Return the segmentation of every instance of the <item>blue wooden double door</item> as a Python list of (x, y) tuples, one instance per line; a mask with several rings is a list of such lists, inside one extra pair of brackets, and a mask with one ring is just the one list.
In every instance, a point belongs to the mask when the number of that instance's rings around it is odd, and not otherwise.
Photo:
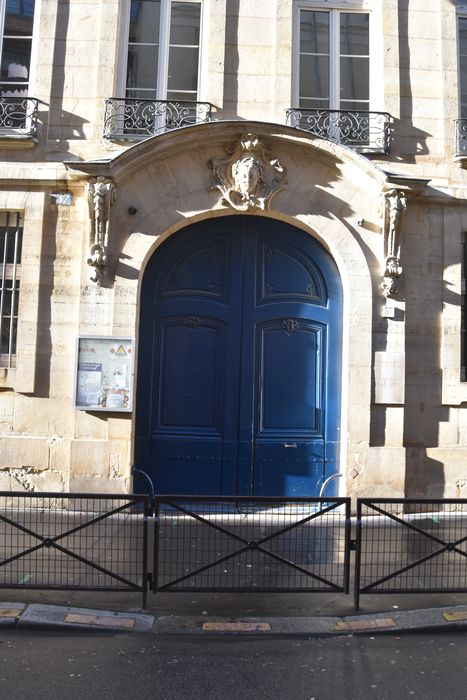
[(338, 470), (341, 380), (342, 296), (339, 274), (329, 254), (313, 237), (283, 222), (257, 216), (230, 216), (193, 224), (172, 236), (158, 248), (146, 267), (142, 284), (136, 413), (135, 466), (148, 474), (159, 494), (288, 496), (317, 495), (324, 479)]

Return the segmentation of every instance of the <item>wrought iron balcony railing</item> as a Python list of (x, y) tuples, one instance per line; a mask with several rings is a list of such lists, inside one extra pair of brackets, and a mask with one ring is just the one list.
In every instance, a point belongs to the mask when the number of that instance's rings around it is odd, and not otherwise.
[(305, 109), (291, 108), (286, 111), (287, 124), (349, 147), (364, 153), (388, 153), (392, 139), (391, 114), (384, 112), (331, 110), (319, 109)]
[(186, 126), (210, 121), (213, 105), (207, 102), (150, 100), (131, 98), (108, 98), (105, 102), (104, 127), (104, 137), (110, 139), (128, 139), (151, 136)]
[(7, 135), (35, 136), (37, 130), (38, 112), (38, 106), (39, 100), (31, 97), (6, 97), (0, 96), (0, 137)]
[(463, 158), (467, 158), (467, 119), (455, 119), (455, 158), (461, 159)]

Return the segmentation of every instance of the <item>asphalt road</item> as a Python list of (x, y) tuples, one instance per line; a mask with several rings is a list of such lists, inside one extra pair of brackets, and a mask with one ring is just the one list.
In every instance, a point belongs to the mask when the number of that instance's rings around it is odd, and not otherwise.
[(246, 637), (159, 637), (151, 635), (116, 635), (80, 633), (58, 633), (5, 629), (0, 632), (0, 700), (56, 700), (146, 698), (158, 700), (334, 700), (365, 700), (369, 698), (388, 700), (408, 698), (463, 700), (467, 697), (466, 682), (467, 635), (463, 633), (446, 634), (357, 636), (308, 639)]

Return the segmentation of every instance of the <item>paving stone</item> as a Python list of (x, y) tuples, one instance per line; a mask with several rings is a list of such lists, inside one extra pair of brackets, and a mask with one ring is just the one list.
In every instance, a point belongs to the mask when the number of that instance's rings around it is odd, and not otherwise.
[(380, 619), (368, 619), (346, 620), (335, 623), (334, 630), (338, 631), (369, 630), (377, 628), (382, 629), (391, 628), (396, 626), (396, 622), (390, 618), (384, 618)]
[(0, 627), (11, 627), (16, 625), (17, 621), (21, 614), (26, 608), (26, 604), (20, 603), (6, 603), (0, 602)]
[(202, 627), (203, 631), (224, 632), (267, 632), (271, 631), (271, 626), (267, 623), (258, 622), (254, 623), (250, 622), (205, 622)]

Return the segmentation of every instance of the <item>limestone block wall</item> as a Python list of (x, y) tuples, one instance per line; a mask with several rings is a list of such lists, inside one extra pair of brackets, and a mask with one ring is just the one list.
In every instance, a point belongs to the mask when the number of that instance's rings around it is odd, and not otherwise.
[[(345, 293), (344, 398), (342, 480), (343, 490), (354, 495), (464, 495), (467, 476), (467, 383), (461, 381), (461, 315), (463, 235), (467, 228), (466, 171), (454, 162), (454, 119), (459, 115), (456, 5), (450, 0), (374, 0), (360, 4), (372, 12), (372, 108), (390, 112), (394, 118), (394, 140), (389, 155), (357, 156), (284, 134), (284, 110), (294, 104), (295, 3), (285, 0), (205, 0), (199, 98), (214, 103), (216, 119), (227, 120), (223, 126), (201, 127), (192, 140), (180, 130), (150, 146), (104, 140), (102, 133), (104, 99), (115, 95), (120, 81), (125, 41), (121, 19), (124, 0), (41, 0), (38, 7), (30, 93), (41, 100), (37, 144), (18, 151), (3, 141), (0, 147), (0, 210), (25, 212), (17, 366), (0, 370), (0, 488), (20, 488), (125, 491), (131, 489), (132, 416), (74, 411), (72, 402), (77, 334), (138, 335), (138, 288), (146, 262), (161, 241), (182, 226), (201, 219), (225, 214), (210, 186), (206, 158), (224, 153), (225, 146), (240, 134), (246, 119), (287, 164), (289, 186), (275, 198), (270, 215), (298, 225), (317, 237), (331, 250), (341, 271)], [(387, 171), (398, 174), (400, 187), (412, 190), (402, 228), (402, 277), (397, 296), (392, 300), (393, 318), (383, 315), (387, 303), (381, 293), (382, 244), (380, 198)], [(90, 282), (86, 259), (90, 224), (84, 188), (90, 175), (110, 174), (117, 184), (118, 198), (112, 212), (109, 268), (116, 280), (101, 288)], [(376, 389), (379, 363), (388, 358), (400, 362), (401, 403), (379, 402)], [(71, 191), (72, 206), (57, 206), (50, 194)], [(83, 163), (82, 172), (72, 170), (63, 162)], [(102, 161), (118, 157), (115, 167)]]

